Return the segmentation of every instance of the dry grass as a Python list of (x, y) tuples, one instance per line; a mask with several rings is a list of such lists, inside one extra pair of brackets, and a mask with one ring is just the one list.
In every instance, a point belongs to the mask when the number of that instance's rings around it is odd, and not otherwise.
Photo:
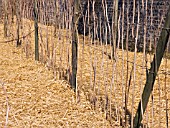
[[(5, 127), (7, 106), (6, 96), (8, 97), (9, 113), (7, 122), (7, 126), (12, 128), (29, 127), (41, 127), (45, 128), (68, 127), (90, 127), (110, 127), (109, 123), (104, 117), (103, 113), (96, 113), (91, 107), (90, 103), (88, 102), (83, 94), (81, 94), (81, 101), (77, 105), (75, 98), (75, 94), (70, 88), (66, 81), (58, 80), (54, 81), (53, 73), (46, 68), (42, 64), (35, 62), (32, 58), (26, 59), (25, 54), (23, 54), (23, 49), (25, 45), (23, 43), (23, 47), (16, 48), (15, 43), (1, 43), (0, 64), (0, 82), (4, 83), (4, 87), (7, 93), (5, 94), (1, 84), (0, 87), (0, 127)], [(0, 25), (0, 38), (3, 42), (3, 27), (4, 26)], [(33, 35), (31, 40), (33, 44)]]
[[(42, 28), (43, 42), (40, 38), (40, 43), (42, 43), (42, 47), (40, 48), (43, 61), (48, 68), (45, 68), (43, 64), (37, 63), (33, 60), (34, 54), (34, 32), (28, 38), (24, 39), (22, 47), (16, 48), (14, 44), (15, 42), (7, 44), (1, 44), (0, 65), (0, 78), (3, 83), (4, 81), (4, 87), (7, 92), (5, 96), (4, 89), (0, 87), (0, 94), (1, 98), (0, 103), (2, 107), (0, 110), (0, 127), (5, 126), (6, 112), (6, 95), (7, 95), (10, 109), (9, 110), (8, 126), (11, 127), (84, 127), (119, 127), (120, 119), (122, 116), (124, 101), (122, 98), (124, 98), (124, 90), (126, 82), (127, 64), (126, 58), (127, 58), (125, 51), (118, 50), (118, 54), (119, 58), (124, 57), (125, 60), (118, 59), (116, 63), (111, 60), (107, 56), (102, 53), (102, 51), (110, 53), (111, 49), (107, 47), (91, 45), (87, 38), (85, 47), (83, 48), (82, 44), (83, 40), (80, 36), (79, 52), (78, 79), (79, 97), (80, 101), (77, 105), (75, 93), (69, 88), (68, 83), (63, 80), (59, 80), (52, 71), (47, 69), (52, 66), (47, 62), (52, 61), (52, 50), (51, 46), (55, 41), (55, 48), (56, 59), (55, 68), (65, 70), (69, 70), (71, 63), (71, 48), (70, 39), (65, 38), (71, 34), (65, 30), (58, 30), (58, 36), (62, 33), (64, 38), (58, 39), (58, 37), (53, 37), (53, 28), (49, 26), (48, 28), (49, 32), (47, 33), (47, 27), (43, 25), (39, 26)], [(165, 96), (165, 77), (164, 72), (170, 73), (170, 60), (167, 60), (167, 68), (165, 68), (166, 59), (163, 59), (159, 74), (159, 78), (156, 80), (153, 92), (153, 101), (150, 99), (143, 122), (144, 124), (148, 124), (149, 127), (166, 127), (165, 104), (166, 103)], [(140, 94), (144, 86), (146, 77), (145, 72), (140, 66), (137, 66), (135, 71), (136, 75), (136, 81), (132, 78), (129, 95), (128, 109), (131, 113), (132, 101), (134, 96), (134, 105), (133, 110), (135, 113), (140, 98)], [(25, 29), (21, 31), (26, 34), (33, 30), (33, 22), (24, 19)], [(166, 91), (168, 101), (170, 98), (170, 76), (168, 73), (166, 83), (167, 87)], [(138, 52), (136, 64), (142, 65), (143, 54)], [(47, 57), (46, 44), (47, 36), (49, 41), (50, 51), (50, 57)], [(24, 51), (27, 47), (29, 44), (28, 52), (29, 50), (29, 59), (26, 59)], [(129, 60), (133, 62), (134, 57), (134, 53), (129, 52)], [(3, 29), (0, 29), (0, 38), (3, 42)], [(128, 75), (130, 73), (133, 65), (129, 63)], [(94, 84), (94, 67), (95, 67), (96, 74), (95, 78), (96, 82)], [(148, 56), (148, 62), (152, 60), (152, 56)], [(132, 91), (135, 84), (135, 88), (134, 92)], [(27, 46), (25, 42), (29, 42)], [(148, 63), (148, 68), (151, 65)], [(53, 81), (55, 77), (57, 80)], [(170, 107), (170, 101), (168, 105)], [(109, 121), (105, 119), (107, 117)], [(108, 96), (108, 101), (106, 100)]]

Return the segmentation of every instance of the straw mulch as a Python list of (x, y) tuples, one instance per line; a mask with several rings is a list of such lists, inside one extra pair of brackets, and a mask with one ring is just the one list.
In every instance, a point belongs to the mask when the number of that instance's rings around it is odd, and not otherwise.
[[(55, 73), (51, 70), (49, 61), (46, 57), (46, 50), (45, 43), (48, 36), (49, 46), (51, 51), (52, 42), (55, 42), (56, 48), (55, 52), (56, 56), (56, 69), (66, 70), (70, 66), (71, 48), (70, 39), (65, 38), (71, 34), (62, 29), (58, 35), (63, 34), (61, 39), (58, 39), (53, 36), (53, 27), (49, 26), (48, 29), (45, 25), (40, 25), (40, 30), (42, 30), (42, 40), (40, 39), (40, 55), (43, 63), (45, 63), (46, 67), (43, 64), (37, 63), (33, 60), (34, 56), (34, 33), (32, 33), (28, 39), (26, 38), (23, 46), (18, 48), (15, 47), (15, 42), (7, 44), (1, 44), (0, 46), (2, 50), (0, 54), (0, 79), (2, 84), (0, 92), (1, 99), (0, 100), (0, 104), (3, 109), (0, 109), (0, 127), (5, 125), (7, 107), (9, 102), (9, 116), (7, 122), (10, 127), (84, 127), (120, 127), (121, 119), (123, 118), (124, 95), (126, 80), (126, 75), (128, 71), (128, 81), (132, 70), (132, 78), (129, 90), (129, 97), (127, 106), (129, 111), (134, 115), (140, 100), (140, 94), (142, 93), (146, 78), (146, 70), (140, 67), (143, 63), (143, 53), (137, 53), (136, 62), (137, 66), (135, 72), (132, 69), (133, 64), (129, 62), (129, 69), (126, 68), (127, 64), (127, 60), (126, 51), (122, 52), (121, 49), (117, 52), (119, 59), (115, 62), (108, 58), (103, 52), (110, 54), (111, 49), (112, 48), (98, 45), (91, 45), (90, 41), (86, 38), (84, 49), (82, 43), (84, 39), (80, 36), (79, 48), (78, 77), (78, 97), (76, 98), (75, 94), (70, 88), (67, 82), (63, 80), (58, 80)], [(166, 59), (163, 59), (162, 64), (158, 73), (160, 77), (157, 77), (152, 95), (152, 99), (150, 98), (146, 112), (142, 123), (150, 127), (166, 127), (166, 98), (170, 100), (170, 81), (169, 77), (170, 65), (170, 60), (167, 60), (167, 67), (165, 67)], [(25, 34), (33, 30), (33, 23), (28, 20), (24, 21), (25, 28), (23, 32)], [(27, 51), (30, 50), (28, 59), (26, 59), (24, 51), (27, 47), (25, 42), (29, 42)], [(134, 52), (129, 52), (128, 58), (132, 63), (134, 59)], [(165, 98), (165, 72), (167, 73), (166, 86), (167, 94)], [(148, 69), (153, 56), (148, 56)], [(3, 40), (3, 28), (0, 31), (1, 40)], [(170, 106), (170, 102), (168, 102), (168, 106)], [(134, 72), (135, 74), (135, 80), (134, 77)], [(77, 104), (76, 100), (79, 101)]]
[[(95, 112), (91, 107), (90, 103), (86, 99), (85, 95), (81, 92), (81, 100), (78, 104), (76, 101), (75, 94), (70, 88), (70, 87), (66, 81), (58, 80), (54, 81), (53, 73), (47, 69), (44, 65), (36, 62), (32, 59), (26, 59), (21, 47), (17, 48), (15, 46), (13, 43), (1, 43), (0, 48), (1, 49), (0, 56), (0, 118), (0, 127), (8, 126), (10, 128), (15, 128), (26, 127), (24, 128), (32, 127), (34, 128), (39, 127), (46, 128), (69, 127), (79, 127), (83, 128), (88, 127), (90, 128), (95, 127), (111, 127), (108, 121), (104, 118), (104, 114)], [(3, 35), (3, 25), (0, 25), (0, 40), (4, 42)]]
[[(96, 97), (96, 107), (101, 106), (103, 101), (106, 107), (106, 95), (109, 99), (107, 107), (108, 107), (108, 116), (111, 110), (112, 119), (109, 119), (113, 125), (114, 124), (113, 119), (116, 119), (121, 120), (124, 109), (121, 107), (124, 106), (124, 94), (126, 82), (127, 67), (126, 69), (127, 64), (126, 59), (127, 61), (126, 50), (124, 53), (120, 50), (118, 50), (118, 56), (120, 59), (118, 59), (115, 66), (113, 61), (107, 58), (109, 57), (101, 53), (103, 47), (97, 46), (97, 49), (85, 45), (84, 57), (79, 63), (81, 68), (81, 61), (83, 69), (79, 68), (79, 75), (84, 74), (78, 79), (83, 80), (79, 83), (82, 90), (88, 91), (89, 94)], [(162, 61), (161, 67), (155, 82), (153, 91), (150, 98), (146, 111), (144, 115), (142, 123), (147, 126), (157, 128), (161, 127), (162, 128), (166, 127), (166, 97), (169, 102), (170, 96), (170, 60), (167, 60), (164, 58)], [(141, 95), (146, 81), (146, 69), (142, 69), (143, 61), (143, 53), (137, 53), (136, 60), (135, 81), (134, 76), (133, 64), (129, 62), (128, 77), (128, 81), (132, 70), (132, 76), (131, 84), (129, 90), (129, 94), (127, 107), (131, 114), (133, 110), (133, 117), (137, 109), (140, 98), (140, 93)], [(129, 61), (133, 62), (134, 58), (134, 53), (129, 51)], [(148, 70), (150, 67), (150, 62), (152, 61), (153, 55), (149, 56), (148, 54)], [(96, 81), (94, 84), (94, 65), (96, 69)], [(80, 56), (83, 56), (81, 53), (82, 48), (80, 44)], [(167, 111), (169, 112), (170, 101), (168, 105)], [(107, 48), (108, 54), (112, 49)], [(93, 90), (94, 85), (95, 91), (92, 91), (92, 95), (90, 88)], [(114, 73), (114, 84), (112, 78)], [(166, 77), (166, 82), (165, 81), (165, 74), (167, 74)], [(166, 61), (168, 62), (166, 66)], [(106, 51), (106, 48), (103, 49)], [(167, 120), (170, 122), (170, 119)], [(80, 83), (84, 83), (83, 85)], [(97, 50), (100, 49), (100, 51)], [(99, 100), (102, 99), (102, 103), (101, 100)]]

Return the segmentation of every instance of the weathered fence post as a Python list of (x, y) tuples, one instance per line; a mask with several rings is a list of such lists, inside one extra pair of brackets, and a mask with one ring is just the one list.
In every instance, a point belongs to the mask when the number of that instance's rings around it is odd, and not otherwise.
[(143, 113), (145, 112), (147, 104), (149, 100), (150, 95), (153, 89), (154, 84), (161, 62), (162, 59), (166, 48), (167, 46), (168, 41), (170, 34), (170, 6), (169, 8), (166, 17), (165, 23), (160, 36), (158, 42), (156, 49), (156, 54), (155, 52), (154, 58), (151, 64), (151, 67), (147, 76), (146, 82), (142, 96), (142, 98), (138, 105), (138, 107), (133, 123), (134, 121), (133, 127), (135, 128), (139, 128), (142, 120), (142, 113), (141, 109), (143, 109)]
[(77, 79), (77, 67), (78, 63), (77, 65), (78, 59), (78, 36), (77, 27), (80, 11), (79, 13), (80, 9), (79, 7), (80, 3), (80, 0), (74, 0), (73, 7), (74, 11), (73, 9), (73, 22), (72, 37), (72, 79), (71, 83), (72, 82), (71, 84), (73, 89), (76, 90), (76, 85), (77, 87), (76, 83)]
[(16, 6), (15, 4), (16, 12), (16, 17), (17, 31), (17, 40), (16, 45), (17, 47), (21, 45), (20, 34), (20, 30), (21, 18), (21, 14), (20, 10), (21, 12), (20, 7), (21, 6), (20, 3), (21, 5), (20, 0), (16, 0)]
[[(7, 23), (8, 19), (7, 8), (7, 1), (5, 0), (4, 3), (4, 37), (7, 37)], [(1, 13), (1, 15), (2, 15), (2, 14)]]
[(37, 6), (37, 2), (38, 1), (34, 0), (34, 20), (35, 34), (35, 60), (39, 61), (39, 49), (38, 36), (38, 17)]
[(115, 0), (115, 4), (113, 4), (114, 8), (114, 17), (113, 15), (114, 19), (113, 30), (113, 40), (112, 53), (112, 58), (115, 59), (116, 46), (117, 40), (117, 36), (118, 32), (117, 34), (118, 28), (118, 4), (119, 0)]

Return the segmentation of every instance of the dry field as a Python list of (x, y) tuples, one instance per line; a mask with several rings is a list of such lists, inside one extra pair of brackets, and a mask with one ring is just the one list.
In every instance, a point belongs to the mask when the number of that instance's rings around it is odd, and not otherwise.
[[(8, 126), (10, 128), (26, 128), (30, 127), (35, 128), (55, 128), (64, 127), (62, 128), (78, 127), (82, 128), (87, 127), (91, 128), (94, 127), (110, 127), (109, 122), (104, 118), (104, 114), (95, 112), (91, 107), (90, 103), (86, 99), (84, 95), (81, 96), (81, 102), (77, 104), (75, 98), (75, 94), (70, 88), (67, 82), (62, 80), (58, 80), (54, 81), (53, 73), (47, 69), (44, 65), (34, 61), (32, 56), (28, 60), (23, 53), (23, 47), (16, 48), (14, 42), (9, 42), (11, 43), (1, 43), (0, 48), (1, 49), (0, 58), (0, 121), (0, 127)], [(0, 38), (1, 42), (5, 40), (3, 37), (3, 26), (1, 23), (0, 28)], [(34, 39), (32, 35), (32, 42)]]
[[(129, 62), (129, 69), (126, 68), (127, 61), (126, 51), (118, 50), (117, 54), (118, 58), (125, 58), (123, 59), (117, 59), (116, 63), (108, 58), (103, 52), (110, 53), (111, 49), (108, 47), (91, 45), (86, 38), (84, 49), (82, 44), (83, 40), (80, 35), (78, 73), (78, 91), (77, 96), (70, 88), (69, 84), (64, 80), (59, 80), (57, 76), (58, 70), (56, 74), (50, 69), (50, 63), (53, 58), (48, 60), (46, 57), (45, 45), (41, 43), (40, 54), (43, 63), (37, 62), (34, 61), (34, 33), (33, 33), (23, 40), (23, 46), (16, 48), (15, 45), (15, 41), (7, 43), (1, 43), (5, 40), (9, 40), (12, 38), (3, 39), (3, 26), (1, 23), (0, 28), (0, 47), (1, 51), (0, 56), (0, 121), (0, 128), (5, 126), (18, 128), (21, 127), (41, 127), (45, 128), (60, 127), (83, 127), (81, 128), (90, 127), (102, 127), (106, 128), (113, 127), (122, 127), (119, 126), (123, 108), (122, 107), (124, 103), (124, 95), (127, 73), (130, 74), (133, 64)], [(170, 60), (163, 59), (159, 74), (155, 83), (154, 89), (145, 114), (143, 124), (148, 124), (148, 127), (161, 128), (166, 128), (166, 98), (170, 100)], [(48, 26), (49, 33), (46, 33), (47, 27), (42, 25), (41, 24), (42, 32), (42, 39), (45, 40), (47, 36), (51, 47), (55, 41), (55, 49), (49, 49), (55, 51), (56, 59), (56, 69), (66, 69), (70, 67), (71, 50), (71, 46), (69, 38), (60, 40), (52, 36), (52, 28)], [(143, 63), (143, 53), (137, 53), (136, 58), (136, 67), (135, 71), (132, 71), (132, 76), (131, 85), (129, 90), (128, 109), (131, 112), (135, 113), (138, 103), (140, 99), (140, 95), (144, 86), (146, 77), (145, 73), (146, 71), (140, 67)], [(33, 29), (33, 22), (24, 19), (24, 32), (22, 29), (22, 34), (25, 35)], [(128, 59), (133, 62), (135, 53), (129, 52)], [(65, 38), (69, 33), (69, 32), (61, 30)], [(152, 59), (152, 56), (148, 56), (148, 69), (150, 65), (149, 63)], [(165, 70), (167, 73), (166, 86), (166, 91), (165, 89)], [(16, 29), (15, 27), (11, 26), (11, 31)], [(26, 57), (24, 50), (28, 52)], [(165, 69), (166, 63), (167, 60), (167, 66)], [(41, 39), (40, 37), (40, 42), (43, 42)], [(167, 94), (165, 96), (165, 90)], [(170, 105), (169, 101), (168, 108)], [(128, 80), (130, 76), (128, 75)]]

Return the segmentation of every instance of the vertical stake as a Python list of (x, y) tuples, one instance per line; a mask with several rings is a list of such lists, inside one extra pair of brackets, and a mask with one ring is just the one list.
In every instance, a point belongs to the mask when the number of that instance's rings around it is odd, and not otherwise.
[(37, 6), (37, 2), (38, 1), (34, 0), (34, 20), (35, 34), (35, 60), (39, 61), (39, 50), (38, 37), (38, 17)]

